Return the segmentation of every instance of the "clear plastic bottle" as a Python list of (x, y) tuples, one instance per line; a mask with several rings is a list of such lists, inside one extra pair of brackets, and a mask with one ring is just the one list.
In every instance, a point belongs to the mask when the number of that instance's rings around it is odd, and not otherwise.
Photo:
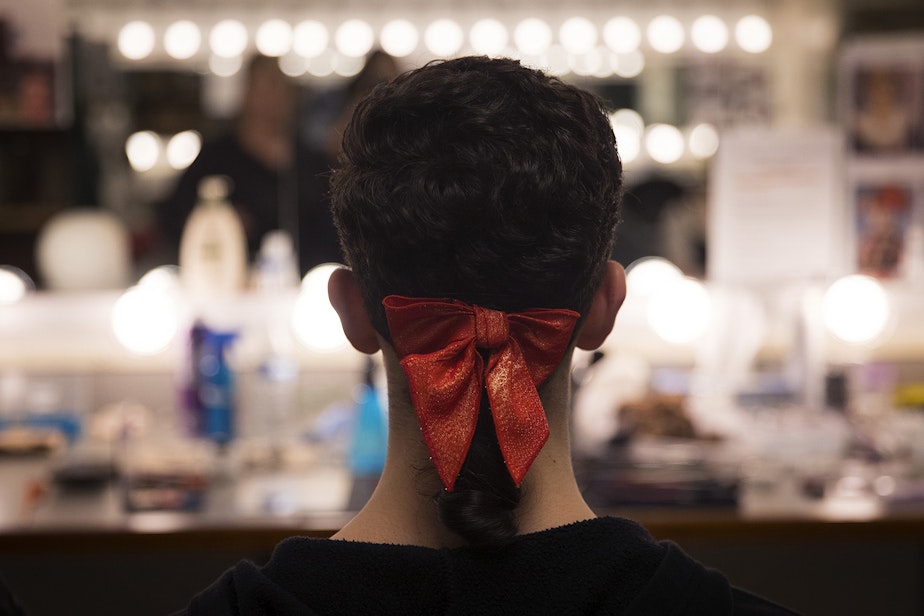
[(275, 292), (288, 290), (297, 286), (299, 282), (298, 260), (294, 250), (292, 237), (288, 232), (281, 230), (269, 231), (262, 239), (260, 250), (256, 260), (254, 276), (254, 285), (258, 291)]

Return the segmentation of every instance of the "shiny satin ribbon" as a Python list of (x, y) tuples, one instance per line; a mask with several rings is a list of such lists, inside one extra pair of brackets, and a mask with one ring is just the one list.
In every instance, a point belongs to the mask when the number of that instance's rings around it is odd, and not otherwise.
[[(482, 389), (486, 390), (499, 443), (508, 471), (518, 487), (548, 438), (549, 428), (537, 389), (554, 371), (563, 358), (579, 316), (578, 312), (562, 309), (532, 309), (510, 314), (449, 299), (409, 298), (390, 294), (383, 302), (393, 344), (408, 380), (411, 396), (431, 458), (445, 488), (452, 491), (468, 451), (477, 425)], [(482, 353), (487, 355), (486, 366)]]

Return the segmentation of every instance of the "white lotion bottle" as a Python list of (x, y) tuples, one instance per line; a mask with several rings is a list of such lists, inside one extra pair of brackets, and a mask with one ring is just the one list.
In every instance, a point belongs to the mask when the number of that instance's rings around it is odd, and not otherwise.
[(181, 280), (188, 293), (197, 298), (203, 299), (232, 294), (242, 291), (246, 285), (248, 269), (247, 244), (242, 222), (237, 212), (227, 200), (230, 180), (223, 176), (207, 176), (200, 181), (198, 191), (199, 200), (186, 222), (181, 240), (179, 258)]

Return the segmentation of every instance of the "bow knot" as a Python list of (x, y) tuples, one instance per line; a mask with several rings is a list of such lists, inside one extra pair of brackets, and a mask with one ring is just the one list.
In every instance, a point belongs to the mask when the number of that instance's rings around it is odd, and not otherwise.
[(483, 388), (487, 394), (499, 446), (510, 475), (518, 487), (548, 438), (549, 427), (537, 389), (559, 365), (569, 345), (579, 314), (570, 310), (532, 309), (510, 314), (449, 299), (420, 299), (389, 295), (383, 302), (393, 344), (407, 378), (411, 397), (431, 458), (444, 486), (451, 492), (463, 465), (477, 425)]
[(475, 344), (477, 348), (485, 350), (493, 350), (504, 344), (509, 337), (509, 327), (506, 315), (502, 311), (473, 306), (475, 321)]

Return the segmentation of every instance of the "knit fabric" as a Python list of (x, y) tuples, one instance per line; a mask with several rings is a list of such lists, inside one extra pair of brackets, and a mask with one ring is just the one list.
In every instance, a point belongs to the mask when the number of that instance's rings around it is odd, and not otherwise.
[(522, 536), (506, 547), (441, 549), (293, 537), (281, 542), (265, 567), (242, 561), (196, 597), (182, 614), (303, 615), (476, 615), (547, 614), (559, 616), (594, 614), (621, 615), (780, 615), (794, 613), (732, 586), (720, 573), (701, 566), (671, 542), (655, 542), (640, 525), (618, 518), (599, 518)]

